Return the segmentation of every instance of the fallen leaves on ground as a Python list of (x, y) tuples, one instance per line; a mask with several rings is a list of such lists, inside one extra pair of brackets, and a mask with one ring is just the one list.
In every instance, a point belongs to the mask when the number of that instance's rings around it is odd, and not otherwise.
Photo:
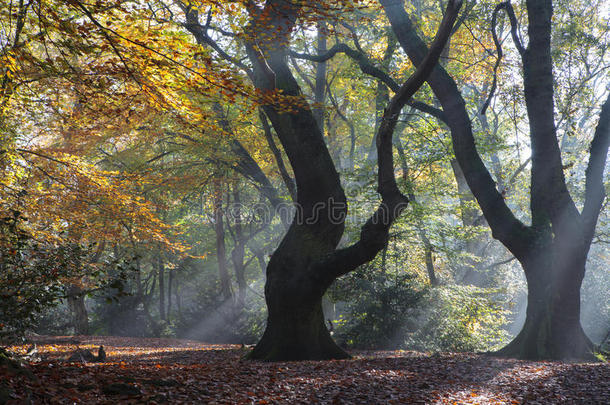
[[(37, 404), (92, 403), (110, 404), (123, 403), (173, 404), (180, 403), (240, 404), (317, 403), (339, 404), (344, 403), (481, 404), (551, 404), (555, 403), (610, 404), (610, 364), (601, 363), (535, 362), (496, 358), (482, 355), (458, 353), (429, 354), (409, 351), (378, 351), (356, 352), (351, 360), (266, 363), (242, 360), (245, 350), (236, 345), (213, 345), (184, 340), (80, 336), (76, 337), (38, 337), (34, 339), (44, 361), (25, 365), (35, 374), (15, 373), (0, 367), (0, 391), (4, 390), (9, 404), (29, 402)], [(100, 345), (104, 346), (108, 355), (106, 363), (68, 363), (60, 361), (78, 349), (95, 349)], [(14, 352), (25, 353), (28, 346), (10, 347)]]

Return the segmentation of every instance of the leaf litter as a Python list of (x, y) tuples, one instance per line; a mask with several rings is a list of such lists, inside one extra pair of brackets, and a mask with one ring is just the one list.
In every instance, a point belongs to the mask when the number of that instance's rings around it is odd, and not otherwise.
[[(355, 351), (351, 360), (265, 363), (243, 360), (248, 349), (237, 345), (207, 344), (188, 340), (91, 336), (63, 337), (39, 336), (31, 340), (37, 344), (40, 361), (23, 364), (32, 373), (18, 373), (0, 365), (0, 403), (67, 404), (81, 403), (88, 404), (161, 404), (165, 403), (252, 404), (303, 403), (345, 404), (352, 403), (421, 404), (610, 404), (610, 367), (609, 363), (541, 362), (513, 360), (469, 353), (425, 353), (409, 351)], [(96, 350), (102, 344), (108, 354), (104, 363), (65, 362), (78, 349)], [(29, 345), (9, 347), (14, 352), (25, 355)]]

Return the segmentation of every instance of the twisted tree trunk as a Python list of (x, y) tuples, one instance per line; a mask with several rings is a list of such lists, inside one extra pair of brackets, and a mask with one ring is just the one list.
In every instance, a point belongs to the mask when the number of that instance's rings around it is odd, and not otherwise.
[(392, 137), (400, 111), (421, 86), (436, 63), (449, 36), (461, 2), (450, 2), (436, 38), (422, 66), (401, 86), (388, 104), (376, 135), (378, 162), (378, 190), (383, 202), (362, 228), (360, 238), (354, 245), (341, 249), (336, 249), (344, 230), (344, 223), (347, 211), (346, 198), (338, 175), (318, 124), (287, 64), (287, 45), (302, 5), (280, 0), (269, 0), (261, 10), (253, 3), (249, 10), (252, 19), (248, 31), (253, 38), (246, 43), (247, 53), (252, 64), (255, 86), (265, 92), (281, 91), (284, 102), (294, 103), (292, 112), (285, 112), (285, 106), (269, 104), (263, 106), (284, 148), (294, 171), (297, 190), (297, 212), (286, 235), (272, 256), (267, 267), (265, 294), (268, 310), (267, 326), (263, 337), (250, 354), (249, 358), (275, 361), (292, 360), (346, 358), (348, 354), (335, 344), (326, 327), (322, 310), (322, 296), (336, 278), (371, 260), (386, 244), (390, 227), (409, 201), (398, 189), (394, 176)]

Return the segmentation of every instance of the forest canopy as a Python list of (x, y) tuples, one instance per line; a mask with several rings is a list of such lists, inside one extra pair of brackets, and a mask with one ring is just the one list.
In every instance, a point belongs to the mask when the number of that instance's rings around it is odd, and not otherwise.
[(207, 1), (121, 0), (0, 0), (0, 341), (12, 341), (31, 333), (186, 338), (210, 342), (252, 344), (251, 360), (309, 360), (347, 358), (350, 348), (407, 349), (426, 351), (495, 351), (500, 355), (528, 359), (590, 359), (608, 350), (610, 335), (609, 174), (607, 157), (610, 140), (609, 1), (539, 1), (265, 0)]

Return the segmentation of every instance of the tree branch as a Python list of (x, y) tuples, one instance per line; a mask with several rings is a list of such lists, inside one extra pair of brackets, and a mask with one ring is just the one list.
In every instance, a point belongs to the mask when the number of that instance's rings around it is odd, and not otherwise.
[(259, 118), (263, 127), (264, 134), (268, 144), (276, 160), (277, 165), (283, 180), (293, 201), (296, 201), (296, 188), (294, 180), (289, 174), (280, 151), (275, 142), (271, 130), (269, 123), (262, 109), (259, 109)]
[[(469, 187), (475, 196), (492, 230), (493, 236), (500, 241), (519, 257), (526, 257), (530, 240), (533, 235), (530, 229), (517, 219), (507, 205), (501, 194), (497, 191), (495, 182), (489, 172), (477, 151), (472, 129), (472, 123), (466, 109), (466, 104), (455, 82), (442, 66), (437, 66), (430, 75), (427, 80), (440, 103), (447, 117), (448, 125), (451, 131), (454, 152), (467, 181)], [(391, 0), (380, 0), (386, 14), (401, 45), (415, 65), (421, 64), (427, 52), (426, 45), (418, 34), (401, 1)]]
[(518, 30), (518, 24), (513, 7), (510, 1), (510, 0), (500, 4), (499, 7), (505, 9), (510, 21), (511, 27), (511, 35), (514, 43), (519, 53), (523, 56), (525, 52), (525, 49), (520, 38)]
[(610, 144), (610, 94), (606, 100), (602, 107), (598, 123), (589, 151), (590, 155), (586, 173), (585, 200), (584, 206), (582, 212), (582, 216), (585, 228), (585, 240), (590, 243), (593, 238), (598, 217), (604, 200), (606, 196), (603, 181), (603, 176)]
[[(290, 51), (290, 56), (294, 58), (307, 60), (315, 62), (323, 62), (329, 60), (338, 53), (343, 53), (352, 59), (357, 62), (362, 72), (376, 78), (382, 82), (394, 92), (398, 92), (400, 85), (388, 74), (374, 65), (366, 56), (365, 54), (351, 48), (347, 45), (339, 42), (326, 52), (320, 55), (314, 55)], [(420, 101), (409, 100), (407, 104), (421, 111), (429, 114), (446, 123), (446, 118), (443, 111)]]
[(494, 43), (498, 54), (496, 62), (493, 69), (493, 79), (491, 88), (487, 98), (480, 110), (481, 115), (485, 114), (497, 87), (497, 72), (503, 56), (502, 48), (496, 32), (497, 20), (497, 16), (500, 10), (505, 9), (510, 21), (511, 27), (511, 33), (515, 46), (521, 55), (523, 56), (525, 51), (518, 34), (518, 25), (514, 11), (510, 1), (505, 1), (505, 2), (498, 4), (493, 11), (491, 25), (491, 30)]
[(441, 54), (450, 36), (462, 2), (461, 0), (449, 0), (445, 15), (439, 27), (435, 38), (428, 52), (413, 74), (401, 85), (385, 110), (377, 135), (378, 169), (378, 193), (382, 196), (382, 201), (377, 210), (362, 227), (359, 241), (349, 247), (335, 251), (321, 266), (321, 271), (332, 280), (353, 270), (360, 265), (373, 259), (380, 250), (387, 244), (390, 227), (406, 207), (409, 201), (408, 197), (401, 193), (397, 185), (394, 173), (392, 142), (394, 132), (400, 112), (407, 102), (424, 83), (437, 64)]

